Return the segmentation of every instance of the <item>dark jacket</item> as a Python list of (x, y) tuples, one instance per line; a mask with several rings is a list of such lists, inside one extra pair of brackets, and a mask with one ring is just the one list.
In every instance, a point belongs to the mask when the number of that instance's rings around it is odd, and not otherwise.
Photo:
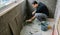
[(47, 7), (47, 6), (40, 2), (36, 10), (36, 13), (43, 13), (47, 15), (48, 17), (49, 15), (49, 11)]

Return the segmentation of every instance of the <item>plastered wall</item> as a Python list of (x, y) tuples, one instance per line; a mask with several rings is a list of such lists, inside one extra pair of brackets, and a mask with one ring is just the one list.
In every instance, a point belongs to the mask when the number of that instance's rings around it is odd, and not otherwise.
[(25, 17), (23, 9), (24, 7), (25, 1), (24, 1), (9, 11), (5, 14), (1, 16), (0, 17), (0, 35), (20, 35), (20, 32), (23, 26), (23, 22), (25, 18), (24, 19), (24, 15)]
[[(48, 8), (49, 10), (49, 17), (54, 17), (54, 16), (56, 5), (57, 0), (36, 0), (36, 1), (44, 3)], [(31, 3), (35, 0), (28, 0), (28, 3), (29, 1), (31, 11), (33, 11), (34, 10), (31, 5)]]

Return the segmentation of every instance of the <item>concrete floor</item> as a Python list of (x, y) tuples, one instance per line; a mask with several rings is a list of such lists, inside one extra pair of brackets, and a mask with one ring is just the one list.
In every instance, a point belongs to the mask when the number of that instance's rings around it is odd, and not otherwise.
[[(54, 30), (51, 29), (47, 31), (42, 31), (41, 29), (41, 25), (38, 25), (42, 23), (36, 19), (32, 22), (34, 23), (29, 24), (24, 26), (22, 30), (20, 35), (52, 35), (52, 31)], [(48, 20), (48, 22), (52, 27), (53, 29), (54, 22), (49, 22)]]

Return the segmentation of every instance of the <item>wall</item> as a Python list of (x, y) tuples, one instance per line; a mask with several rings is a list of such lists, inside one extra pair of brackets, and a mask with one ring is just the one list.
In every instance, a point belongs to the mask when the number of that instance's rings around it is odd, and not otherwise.
[[(36, 0), (36, 1), (44, 3), (48, 8), (49, 10), (50, 15), (49, 13), (50, 16), (48, 17), (54, 17), (55, 10), (56, 2), (58, 0)], [(29, 1), (31, 11), (33, 11), (33, 7), (32, 9), (31, 4), (34, 0), (28, 0), (28, 3)]]
[(24, 11), (25, 1), (24, 1), (18, 5), (5, 14), (0, 17), (0, 35), (20, 35), (20, 32), (23, 26), (23, 22), (25, 18), (24, 17), (25, 15), (23, 9)]
[(54, 35), (59, 35), (59, 30), (56, 28), (60, 27), (58, 26), (59, 22), (57, 21), (59, 21), (60, 13), (60, 0), (57, 0), (57, 3), (55, 13), (55, 17), (54, 15), (55, 19), (55, 30)]

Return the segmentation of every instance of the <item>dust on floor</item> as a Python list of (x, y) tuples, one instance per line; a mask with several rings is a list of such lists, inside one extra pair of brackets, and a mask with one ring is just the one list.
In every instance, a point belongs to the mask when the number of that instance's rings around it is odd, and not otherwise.
[[(31, 23), (29, 24), (24, 26), (20, 34), (21, 35), (52, 35), (52, 33), (53, 29), (51, 29), (47, 31), (42, 31), (41, 28), (41, 24), (40, 26), (41, 22), (36, 19)], [(48, 20), (48, 22), (53, 28), (54, 22), (49, 22)]]

